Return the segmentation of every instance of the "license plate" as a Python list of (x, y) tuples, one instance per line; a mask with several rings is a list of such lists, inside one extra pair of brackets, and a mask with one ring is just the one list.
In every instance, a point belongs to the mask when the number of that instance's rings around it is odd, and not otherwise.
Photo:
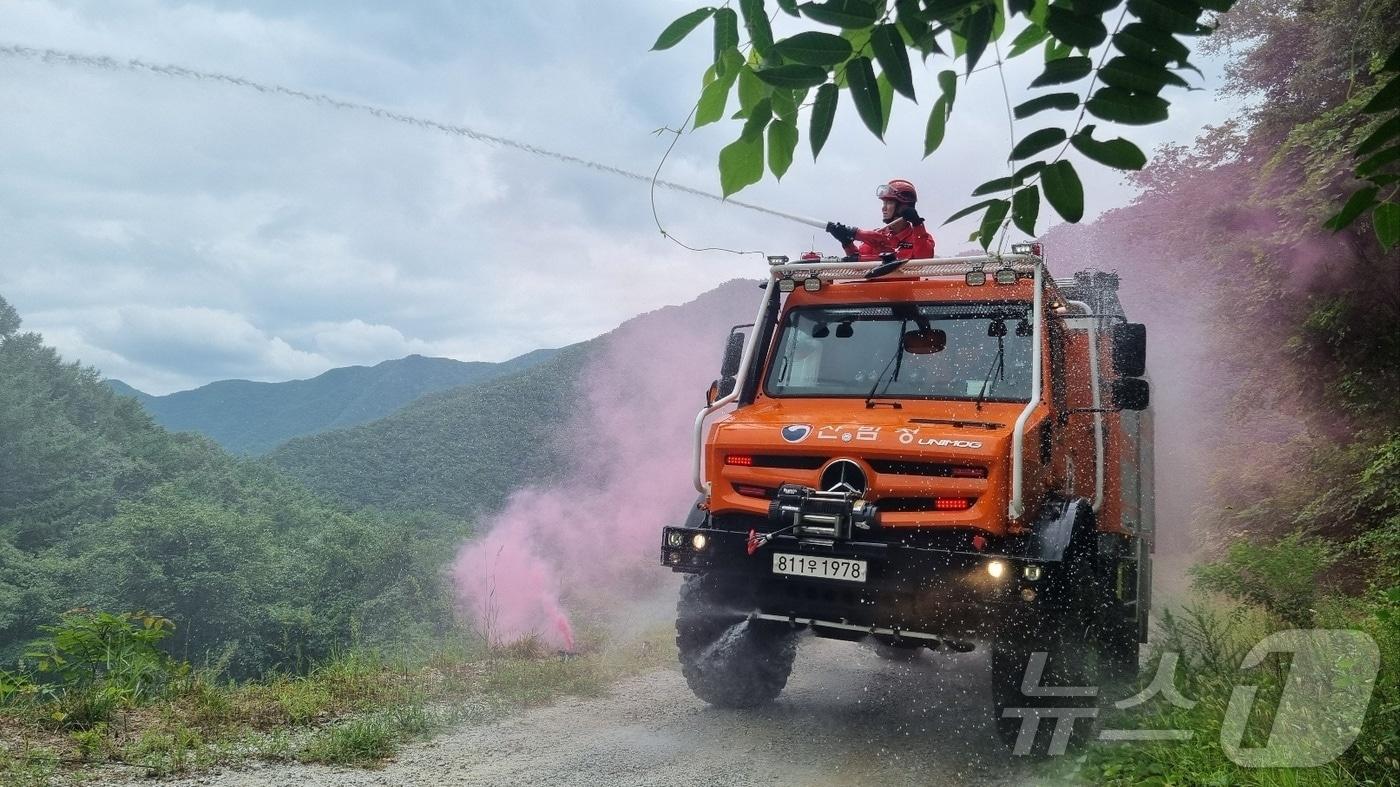
[(865, 582), (867, 574), (867, 561), (858, 560), (796, 555), (777, 553), (773, 555), (773, 573), (857, 582)]

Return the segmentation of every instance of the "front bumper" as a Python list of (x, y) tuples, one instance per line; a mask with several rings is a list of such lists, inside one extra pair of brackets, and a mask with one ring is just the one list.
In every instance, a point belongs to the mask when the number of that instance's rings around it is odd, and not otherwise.
[[(1049, 567), (1020, 556), (971, 552), (875, 541), (800, 538), (790, 535), (777, 535), (751, 555), (747, 552), (748, 532), (708, 527), (665, 527), (662, 536), (661, 563), (679, 573), (724, 573), (731, 578), (737, 603), (749, 605), (758, 617), (809, 625), (820, 634), (853, 639), (868, 635), (964, 641), (989, 638), (1002, 627), (1023, 625), (1029, 616), (1039, 615)], [(866, 581), (859, 582), (773, 573), (775, 554), (866, 560)], [(695, 546), (696, 536), (703, 536), (703, 549)], [(992, 563), (1000, 563), (999, 576), (993, 574)]]

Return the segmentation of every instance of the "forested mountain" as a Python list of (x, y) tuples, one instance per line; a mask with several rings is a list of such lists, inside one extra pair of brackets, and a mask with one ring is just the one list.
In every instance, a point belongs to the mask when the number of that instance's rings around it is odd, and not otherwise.
[(210, 440), (193, 434), (171, 434), (156, 424), (135, 400), (118, 395), (100, 380), (97, 370), (63, 362), (38, 334), (19, 332), (19, 316), (0, 298), (0, 661), (10, 662), (38, 629), (77, 605), (109, 610), (145, 609), (175, 620), (174, 652), (194, 660), (224, 658), (235, 675), (277, 666), (292, 668), (349, 641), (354, 631), (364, 640), (447, 623), (451, 617), (437, 570), (467, 530), (465, 522), (423, 515), (354, 513), (326, 503), (267, 466), (231, 457)]
[[(717, 374), (727, 326), (750, 318), (760, 295), (755, 282), (736, 279), (684, 305), (667, 307), (636, 317), (601, 337), (566, 348), (544, 363), (510, 377), (430, 395), (379, 421), (291, 441), (269, 454), (267, 460), (315, 490), (353, 504), (428, 510), (455, 516), (500, 506), (506, 493), (522, 485), (548, 478), (559, 469), (560, 446), (568, 446), (571, 456), (580, 453), (568, 441), (580, 438), (570, 430), (608, 426), (572, 422), (600, 389), (580, 381), (591, 360), (607, 349), (624, 360), (612, 359), (597, 373), (616, 375), (668, 373), (624, 361), (629, 354), (662, 354), (655, 362), (712, 358)], [(608, 388), (623, 389), (615, 410), (644, 407), (643, 403), (625, 401), (628, 380), (609, 380)], [(634, 430), (647, 421), (648, 413), (639, 410), (612, 428)], [(706, 326), (696, 347), (680, 326)], [(703, 403), (703, 390), (684, 390), (683, 395), (698, 409)]]
[(457, 386), (480, 383), (517, 372), (549, 359), (557, 351), (543, 348), (501, 363), (467, 362), (414, 355), (373, 365), (336, 368), (310, 379), (275, 383), (227, 380), (163, 396), (147, 395), (118, 380), (107, 381), (118, 393), (136, 397), (159, 424), (173, 431), (195, 431), (210, 437), (232, 453), (259, 455), (290, 439), (371, 421), (389, 414), (421, 396)]

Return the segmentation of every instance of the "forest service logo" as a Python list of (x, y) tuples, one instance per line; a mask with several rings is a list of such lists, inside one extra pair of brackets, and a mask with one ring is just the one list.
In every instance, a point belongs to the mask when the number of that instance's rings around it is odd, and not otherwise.
[(793, 424), (782, 427), (781, 434), (784, 440), (791, 443), (798, 443), (804, 441), (810, 434), (813, 428), (808, 424)]

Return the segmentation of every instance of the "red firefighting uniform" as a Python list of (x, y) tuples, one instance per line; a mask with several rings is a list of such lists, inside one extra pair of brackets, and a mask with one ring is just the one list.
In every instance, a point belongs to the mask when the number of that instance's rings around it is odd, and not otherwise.
[(909, 223), (901, 232), (891, 232), (883, 228), (876, 230), (857, 229), (855, 233), (855, 241), (859, 241), (859, 247), (853, 243), (845, 243), (842, 248), (849, 255), (857, 255), (861, 261), (878, 261), (883, 253), (894, 252), (899, 260), (933, 258), (935, 249), (935, 241), (922, 224), (917, 225)]

